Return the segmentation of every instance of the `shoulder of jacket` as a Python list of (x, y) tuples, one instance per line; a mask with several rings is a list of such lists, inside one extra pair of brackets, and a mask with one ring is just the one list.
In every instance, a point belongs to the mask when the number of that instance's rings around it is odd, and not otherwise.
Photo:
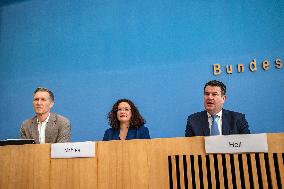
[(201, 112), (196, 112), (188, 116), (189, 119), (195, 119), (200, 117), (204, 114), (206, 114), (206, 111), (199, 111)]
[(50, 119), (53, 121), (57, 121), (68, 122), (69, 124), (70, 120), (69, 119), (59, 114), (55, 113), (50, 113)]
[(138, 130), (145, 131), (143, 130), (147, 130), (149, 129), (145, 126), (143, 125), (139, 127)]
[(22, 122), (22, 126), (29, 126), (35, 122), (36, 122), (36, 116), (33, 117), (29, 119), (27, 119)]
[(239, 112), (229, 110), (223, 109), (223, 114), (229, 114), (233, 116), (239, 116), (237, 117), (241, 116), (244, 116), (244, 114)]

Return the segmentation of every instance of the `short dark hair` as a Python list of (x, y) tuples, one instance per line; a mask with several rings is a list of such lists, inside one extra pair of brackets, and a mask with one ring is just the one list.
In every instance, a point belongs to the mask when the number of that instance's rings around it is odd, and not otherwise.
[(37, 87), (34, 92), (33, 95), (34, 97), (36, 93), (40, 91), (43, 92), (48, 92), (51, 100), (52, 100), (53, 103), (54, 101), (54, 96), (53, 92), (46, 88), (42, 87)]
[(226, 85), (220, 81), (216, 80), (210, 80), (212, 81), (207, 82), (204, 87), (204, 91), (205, 93), (205, 88), (208, 86), (216, 86), (221, 88), (221, 94), (224, 95), (226, 94)]
[(118, 107), (121, 102), (125, 102), (129, 104), (131, 109), (131, 114), (132, 114), (130, 122), (130, 128), (138, 128), (145, 124), (146, 123), (145, 119), (141, 116), (138, 109), (131, 100), (127, 99), (119, 99), (113, 106), (111, 111), (108, 114), (108, 119), (109, 125), (113, 128), (120, 128), (120, 123), (117, 117), (117, 115)]

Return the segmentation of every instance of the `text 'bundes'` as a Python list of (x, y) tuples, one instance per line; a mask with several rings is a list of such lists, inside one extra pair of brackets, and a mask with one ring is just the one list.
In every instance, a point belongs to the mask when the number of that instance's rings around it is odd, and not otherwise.
[[(250, 71), (252, 72), (256, 72), (258, 68), (257, 65), (256, 59), (253, 59), (248, 66)], [(213, 74), (215, 75), (219, 75), (221, 74), (223, 70), (221, 69), (221, 65), (219, 64), (213, 64)], [(263, 60), (261, 64), (262, 69), (266, 71), (270, 69), (270, 66), (272, 66), (269, 61), (270, 60)], [(281, 59), (276, 59), (274, 62), (274, 67), (277, 69), (281, 69), (283, 66)], [(237, 64), (236, 68), (238, 73), (242, 73), (245, 71), (245, 67), (244, 64)], [(226, 73), (229, 74), (233, 74), (233, 66), (231, 65), (226, 65), (225, 68)]]

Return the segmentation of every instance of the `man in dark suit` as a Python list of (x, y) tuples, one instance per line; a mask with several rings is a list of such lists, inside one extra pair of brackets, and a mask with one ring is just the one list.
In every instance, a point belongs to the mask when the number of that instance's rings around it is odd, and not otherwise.
[(70, 136), (71, 126), (70, 121), (66, 118), (58, 114), (52, 113), (50, 111), (54, 104), (54, 96), (51, 90), (45, 88), (39, 87), (34, 91), (33, 98), (33, 104), (34, 110), (36, 114), (33, 118), (26, 120), (22, 123), (20, 131), (20, 139), (34, 139), (36, 143), (49, 143), (70, 142)]
[(204, 89), (204, 103), (205, 111), (195, 113), (189, 116), (187, 122), (185, 133), (185, 137), (198, 136), (222, 135), (239, 134), (249, 134), (250, 132), (249, 127), (244, 114), (223, 109), (224, 104), (226, 99), (226, 86), (221, 82), (216, 80), (212, 80), (205, 84)]

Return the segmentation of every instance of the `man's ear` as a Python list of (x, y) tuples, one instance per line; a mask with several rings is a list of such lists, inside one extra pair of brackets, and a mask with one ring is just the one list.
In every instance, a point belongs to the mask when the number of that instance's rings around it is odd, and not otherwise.
[(54, 105), (54, 102), (51, 102), (50, 107), (51, 109)]
[(225, 102), (227, 98), (227, 96), (225, 95), (223, 95), (223, 101)]

